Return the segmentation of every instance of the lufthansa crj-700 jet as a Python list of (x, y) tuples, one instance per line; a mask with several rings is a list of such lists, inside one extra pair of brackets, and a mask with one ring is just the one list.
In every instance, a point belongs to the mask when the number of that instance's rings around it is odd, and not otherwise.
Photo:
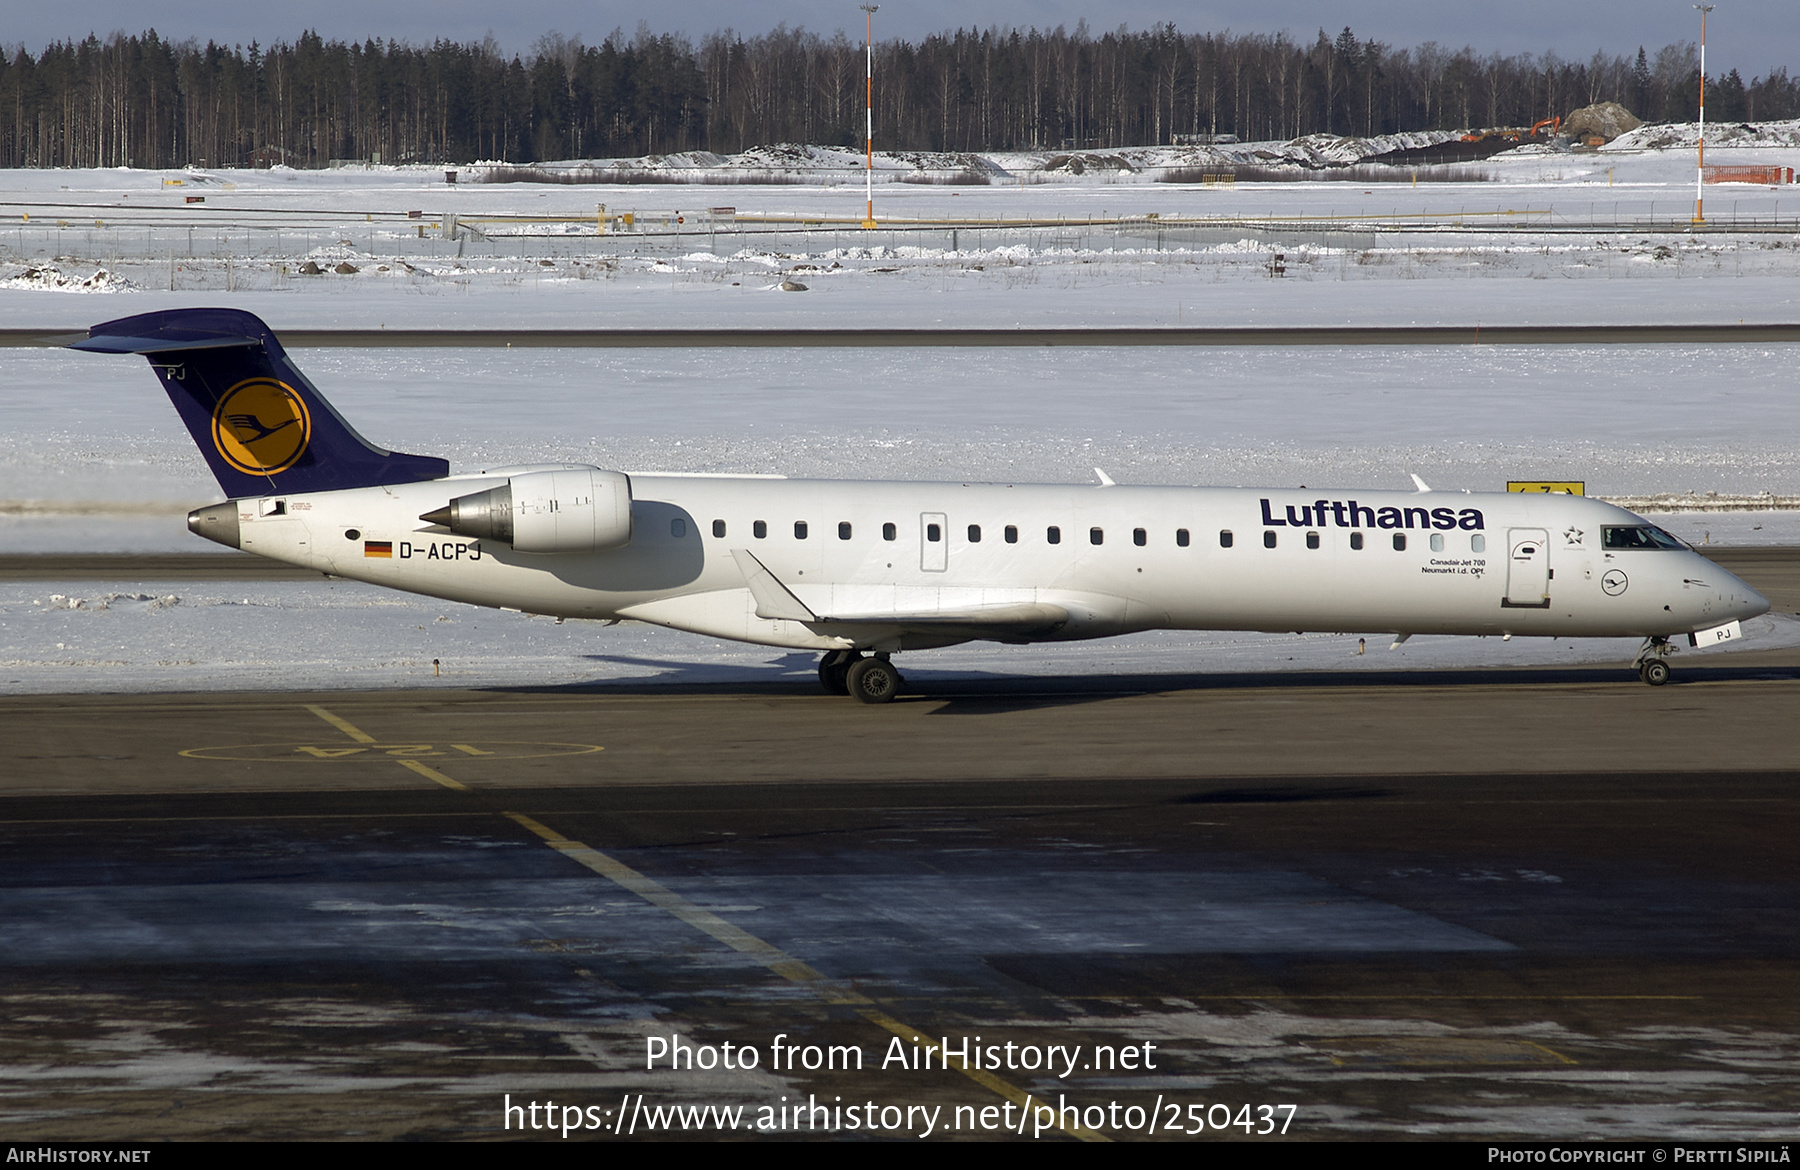
[(384, 451), (364, 440), (291, 363), (274, 334), (255, 315), (225, 308), (154, 312), (97, 325), (74, 349), (146, 356), (229, 499), (189, 514), (191, 531), (225, 545), (328, 574), (461, 602), (566, 618), (635, 620), (727, 639), (820, 652), (823, 686), (871, 704), (890, 701), (902, 686), (891, 655), (983, 639), (1011, 644), (1088, 639), (1156, 629), (1290, 631), (1644, 638), (1634, 664), (1647, 684), (1667, 682), (1672, 637), (1703, 645), (1740, 636), (1739, 622), (1770, 607), (1749, 585), (1638, 516), (1597, 500), (1565, 495), (1358, 491), (1354, 493), (1122, 486), (868, 482), (625, 474), (580, 464), (523, 465), (451, 476), (445, 459)]

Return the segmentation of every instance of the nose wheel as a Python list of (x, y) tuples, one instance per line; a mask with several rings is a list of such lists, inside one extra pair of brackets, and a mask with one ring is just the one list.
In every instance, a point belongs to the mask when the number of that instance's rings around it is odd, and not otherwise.
[(1637, 656), (1635, 663), (1640, 680), (1649, 686), (1662, 686), (1669, 682), (1672, 676), (1672, 669), (1667, 660), (1671, 647), (1666, 637), (1652, 637), (1647, 640)]

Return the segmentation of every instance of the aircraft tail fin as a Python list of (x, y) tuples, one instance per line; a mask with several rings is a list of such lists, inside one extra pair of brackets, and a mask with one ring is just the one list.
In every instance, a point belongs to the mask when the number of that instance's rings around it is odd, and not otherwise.
[(308, 492), (432, 480), (448, 474), (448, 462), (440, 458), (390, 452), (367, 441), (343, 418), (292, 363), (269, 327), (252, 313), (230, 309), (174, 309), (138, 315), (92, 326), (88, 338), (69, 347), (97, 353), (138, 353), (147, 358), (224, 492), (232, 498), (290, 492)]

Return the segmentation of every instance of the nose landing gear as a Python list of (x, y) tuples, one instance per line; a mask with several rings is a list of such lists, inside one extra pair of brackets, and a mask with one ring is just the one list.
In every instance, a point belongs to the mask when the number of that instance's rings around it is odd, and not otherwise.
[(1654, 636), (1647, 639), (1634, 661), (1640, 680), (1649, 686), (1664, 686), (1672, 676), (1672, 669), (1666, 659), (1672, 650), (1667, 637)]
[(819, 676), (822, 687), (830, 694), (848, 694), (865, 704), (880, 704), (890, 702), (899, 693), (904, 679), (884, 653), (864, 657), (859, 651), (839, 650), (828, 652), (819, 664)]

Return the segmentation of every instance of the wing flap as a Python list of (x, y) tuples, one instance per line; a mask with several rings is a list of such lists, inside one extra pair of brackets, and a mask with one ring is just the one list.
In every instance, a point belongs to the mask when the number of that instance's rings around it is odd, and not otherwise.
[(814, 626), (862, 626), (921, 633), (962, 634), (971, 638), (985, 632), (1021, 636), (1055, 630), (1070, 621), (1070, 613), (1061, 606), (1038, 602), (1016, 602), (923, 611), (884, 610), (817, 614), (798, 598), (748, 550), (735, 548), (731, 553), (755, 602), (756, 617), (768, 620), (791, 620)]
[(991, 630), (1023, 634), (1056, 629), (1070, 620), (1068, 611), (1059, 606), (1043, 603), (1014, 603), (924, 612), (882, 612), (821, 615), (818, 620), (823, 623), (894, 626), (921, 632)]

